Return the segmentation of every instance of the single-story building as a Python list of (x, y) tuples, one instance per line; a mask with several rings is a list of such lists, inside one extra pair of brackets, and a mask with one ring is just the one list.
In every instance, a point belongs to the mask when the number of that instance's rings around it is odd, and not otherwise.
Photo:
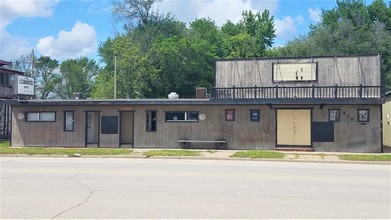
[(182, 147), (235, 149), (294, 150), (349, 152), (382, 152), (382, 105), (384, 101), (382, 88), (380, 55), (336, 56), (216, 60), (215, 85), (210, 90), (210, 98), (202, 88), (197, 92), (197, 99), (169, 99), (65, 100), (17, 100), (12, 106), (12, 146), (108, 147), (161, 148), (178, 148)]

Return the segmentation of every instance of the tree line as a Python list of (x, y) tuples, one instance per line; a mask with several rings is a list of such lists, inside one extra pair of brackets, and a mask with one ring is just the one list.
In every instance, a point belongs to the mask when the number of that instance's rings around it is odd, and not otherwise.
[[(188, 26), (170, 14), (160, 14), (152, 10), (153, 6), (161, 0), (118, 0), (113, 2), (113, 17), (123, 24), (123, 32), (99, 44), (98, 53), (102, 64), (85, 57), (70, 59), (60, 62), (49, 57), (41, 56), (35, 60), (35, 75), (37, 86), (37, 98), (43, 99), (58, 98), (71, 99), (73, 92), (81, 92), (86, 98), (114, 98), (114, 69), (116, 69), (117, 98), (161, 98), (175, 90), (181, 97), (192, 98), (195, 94), (195, 87), (200, 86), (209, 88), (213, 85), (214, 61), (221, 58), (235, 58), (334, 55), (379, 53), (382, 57), (382, 80), (387, 89), (391, 89), (391, 3), (386, 3), (382, 0), (376, 0), (367, 6), (363, 0), (337, 0), (336, 8), (322, 11), (320, 22), (310, 26), (310, 32), (291, 41), (287, 42), (286, 46), (273, 48), (273, 42), (276, 36), (273, 16), (266, 9), (262, 12), (243, 11), (241, 20), (235, 23), (228, 20), (219, 28), (211, 18), (194, 19)], [(31, 64), (26, 64), (30, 57), (22, 56), (20, 60), (14, 63), (14, 68), (31, 73)]]

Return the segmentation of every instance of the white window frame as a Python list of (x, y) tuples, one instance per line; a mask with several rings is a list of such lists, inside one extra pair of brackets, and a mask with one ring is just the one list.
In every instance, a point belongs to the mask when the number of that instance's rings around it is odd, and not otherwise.
[[(29, 122), (56, 122), (56, 112), (53, 112), (49, 111), (47, 112), (26, 112), (26, 121)], [(52, 119), (47, 119), (42, 116), (45, 114), (50, 114), (52, 115)], [(35, 118), (32, 118), (33, 113), (34, 114), (36, 114)]]

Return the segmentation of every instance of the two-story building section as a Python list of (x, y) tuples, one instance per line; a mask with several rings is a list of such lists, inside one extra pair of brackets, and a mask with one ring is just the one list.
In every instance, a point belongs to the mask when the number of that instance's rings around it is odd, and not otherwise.
[(383, 95), (381, 79), (381, 64), (379, 55), (364, 55), (362, 56), (339, 56), (239, 59), (217, 60), (215, 66), (215, 85), (210, 91), (210, 98), (198, 91), (198, 98), (194, 99), (81, 100), (30, 100), (20, 101), (12, 107), (12, 121), (14, 128), (12, 135), (12, 146), (66, 146), (70, 147), (91, 146), (101, 147), (176, 148), (184, 147), (207, 148), (213, 147), (233, 149), (292, 150), (356, 152), (382, 152), (381, 128)]
[(13, 70), (10, 68), (11, 62), (0, 60), (0, 139), (9, 139), (10, 135), (11, 125), (11, 120), (10, 107), (9, 103), (10, 103), (12, 99), (16, 98), (14, 91), (14, 83), (15, 75), (23, 75), (23, 72)]

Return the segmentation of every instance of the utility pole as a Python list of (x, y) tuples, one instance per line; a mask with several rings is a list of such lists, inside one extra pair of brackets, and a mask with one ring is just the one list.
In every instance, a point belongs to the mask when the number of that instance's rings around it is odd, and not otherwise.
[(116, 78), (117, 72), (117, 57), (115, 54), (114, 66), (115, 64), (114, 68), (115, 66), (114, 71), (114, 99), (116, 99), (116, 94), (117, 96), (116, 92), (117, 94), (116, 88), (117, 84), (116, 86), (117, 82)]
[(35, 78), (34, 77), (34, 64), (35, 60), (34, 53), (34, 49), (32, 49), (32, 56), (31, 60), (32, 66), (31, 77)]
[(35, 99), (35, 83), (36, 85), (35, 79), (35, 75), (34, 71), (35, 67), (35, 60), (34, 49), (32, 49), (32, 61), (31, 59), (32, 67), (31, 76), (34, 80), (33, 87), (33, 94), (32, 99)]

